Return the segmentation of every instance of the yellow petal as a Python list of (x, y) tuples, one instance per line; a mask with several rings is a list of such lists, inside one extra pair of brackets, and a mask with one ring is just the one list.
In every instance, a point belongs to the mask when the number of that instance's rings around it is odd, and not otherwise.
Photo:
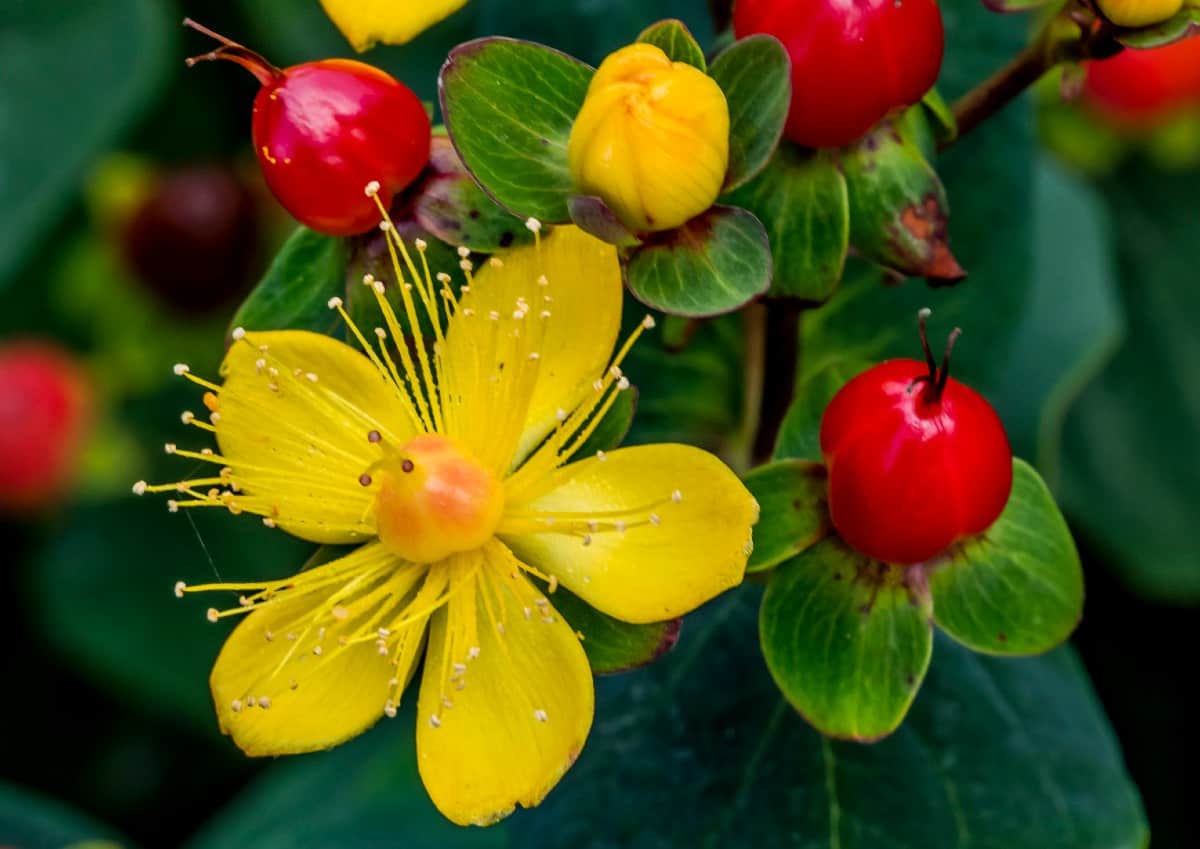
[(450, 430), (486, 464), (504, 473), (554, 429), (557, 410), (571, 411), (592, 389), (591, 384), (607, 365), (619, 330), (622, 300), (622, 281), (615, 248), (572, 226), (557, 227), (537, 246), (520, 247), (502, 255), (502, 265), (483, 267), (450, 324), (442, 376), (455, 403), (448, 416)]
[[(385, 705), (411, 676), (418, 652), (403, 652), (403, 669), (397, 669), (392, 651), (381, 655), (376, 634), (390, 612), (394, 617), (399, 599), (409, 597), (428, 570), (398, 561), (378, 544), (370, 544), (343, 558), (303, 574), (305, 581), (294, 590), (285, 590), (247, 615), (225, 643), (209, 680), (221, 728), (245, 753), (257, 757), (328, 749), (361, 733), (384, 715)], [(402, 637), (419, 645), (427, 618), (416, 618)], [(402, 635), (393, 632), (388, 646), (395, 646)]]
[(692, 446), (665, 444), (622, 449), (565, 466), (546, 479), (536, 493), (510, 505), (498, 532), (521, 560), (549, 574), (600, 611), (629, 622), (646, 623), (681, 616), (741, 581), (752, 546), (751, 530), (758, 517), (758, 504), (734, 473), (716, 457)]
[(328, 336), (300, 331), (251, 333), (230, 348), (221, 370), (225, 381), (219, 394), (216, 434), (220, 449), (243, 492), (254, 499), (245, 508), (269, 516), (291, 534), (319, 543), (346, 543), (364, 540), (374, 534), (373, 493), (359, 483), (359, 478), (381, 455), (380, 446), (368, 440), (371, 430), (380, 432), (382, 445), (402, 445), (415, 431), (395, 388), (363, 354)]
[[(510, 552), (492, 542), (468, 592), (457, 594), (432, 620), (418, 709), (417, 743), (420, 774), (436, 807), (457, 824), (489, 824), (509, 814), (518, 804), (527, 807), (538, 805), (578, 756), (590, 729), (594, 705), (593, 681), (586, 657), (575, 633), (521, 573)], [(454, 663), (464, 664), (466, 672), (455, 672)], [(462, 635), (471, 633), (474, 645)]]
[(428, 28), (446, 18), (466, 4), (467, 0), (320, 0), (325, 12), (357, 51), (362, 52), (379, 43), (396, 45), (406, 43)]

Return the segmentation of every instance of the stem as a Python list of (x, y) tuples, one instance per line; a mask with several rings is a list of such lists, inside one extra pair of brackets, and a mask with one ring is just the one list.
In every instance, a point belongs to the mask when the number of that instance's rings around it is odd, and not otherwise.
[(772, 457), (780, 428), (794, 397), (799, 357), (800, 318), (804, 303), (796, 300), (780, 299), (771, 302), (766, 314), (766, 349), (764, 361), (762, 406), (752, 446), (752, 457), (756, 463), (764, 462)]
[(760, 425), (763, 401), (767, 343), (767, 308), (761, 301), (749, 304), (742, 313), (744, 326), (744, 380), (742, 429), (738, 440), (734, 464), (740, 471), (750, 469), (753, 457), (753, 448)]
[(954, 104), (953, 111), (957, 124), (957, 137), (961, 138), (1007, 105), (1054, 66), (1057, 62), (1042, 40), (1038, 39), (985, 81), (974, 88)]
[(1108, 58), (1124, 49), (1116, 40), (1113, 26), (1095, 13), (1090, 6), (1075, 0), (1058, 15), (1047, 22), (1033, 42), (1003, 67), (956, 102), (952, 108), (957, 124), (957, 134), (947, 145), (962, 137), (1002, 109), (1059, 63)]
[(266, 86), (281, 77), (281, 71), (256, 52), (198, 23), (190, 18), (185, 18), (182, 23), (186, 27), (201, 33), (219, 42), (222, 46), (208, 53), (186, 59), (185, 62), (189, 68), (200, 62), (222, 59), (234, 62), (254, 75), (261, 85)]

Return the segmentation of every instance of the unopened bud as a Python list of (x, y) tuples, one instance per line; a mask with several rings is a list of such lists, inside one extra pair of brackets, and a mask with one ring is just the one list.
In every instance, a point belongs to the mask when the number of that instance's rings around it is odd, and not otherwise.
[(1183, 0), (1098, 0), (1098, 5), (1105, 17), (1118, 26), (1131, 28), (1144, 27), (1163, 22), (1174, 16), (1182, 9)]
[(568, 146), (569, 166), (578, 193), (600, 196), (624, 224), (638, 232), (673, 229), (707, 210), (716, 201), (726, 177), (729, 155), (729, 113), (724, 93), (713, 79), (689, 64), (671, 61), (659, 47), (641, 43), (620, 49), (606, 58), (593, 78), (583, 106), (574, 123)]

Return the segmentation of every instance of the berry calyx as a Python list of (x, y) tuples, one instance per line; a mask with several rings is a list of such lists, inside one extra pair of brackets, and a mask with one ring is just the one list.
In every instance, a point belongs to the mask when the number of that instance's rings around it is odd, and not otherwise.
[(734, 30), (738, 39), (758, 32), (773, 35), (784, 44), (792, 63), (792, 102), (785, 130), (786, 137), (797, 144), (812, 147), (839, 147), (857, 140), (894, 109), (917, 103), (936, 82), (943, 56), (944, 36), (942, 20), (937, 0), (737, 0), (734, 10)]
[(920, 311), (920, 333), (926, 361), (903, 359), (886, 361), (856, 376), (839, 391), (824, 413), (820, 433), (821, 450), (827, 467), (830, 517), (838, 533), (851, 548), (874, 559), (900, 565), (920, 564), (941, 554), (958, 540), (986, 531), (1000, 515), (1009, 499), (1012, 483), (1012, 452), (1002, 424), (993, 407), (977, 392), (949, 377), (950, 351), (960, 331), (951, 334), (940, 367), (927, 343), (925, 323), (930, 311)]
[(347, 236), (366, 232), (378, 224), (378, 209), (364, 188), (378, 186), (377, 195), (389, 207), (395, 195), (412, 183), (428, 163), (431, 141), (431, 123), (422, 103), (410, 89), (376, 67), (352, 60), (330, 59), (278, 69), (254, 52), (187, 19), (184, 24), (221, 42), (221, 48), (188, 60), (188, 64), (215, 59), (230, 60), (252, 72), (262, 85), (254, 101), (252, 133), (256, 154), (269, 189), (290, 214), (306, 226), (328, 235)]
[(359, 481), (366, 487), (377, 481), (376, 518), (380, 541), (397, 555), (411, 562), (424, 563), (436, 562), (452, 554), (479, 548), (493, 536), (504, 509), (504, 490), (493, 474), (448, 437), (435, 434), (427, 434), (413, 438), (376, 469), (365, 474)]
[(0, 346), (0, 510), (20, 512), (49, 507), (64, 494), (73, 480), (79, 465), (78, 461), (90, 426), (92, 401), (88, 380), (81, 366), (65, 351), (49, 343), (37, 341), (17, 341)]
[(1084, 102), (1102, 119), (1120, 129), (1133, 130), (1151, 129), (1190, 110), (1200, 110), (1200, 38), (1187, 38), (1161, 47), (1145, 50), (1126, 49), (1108, 59), (1087, 63), (1083, 92)]

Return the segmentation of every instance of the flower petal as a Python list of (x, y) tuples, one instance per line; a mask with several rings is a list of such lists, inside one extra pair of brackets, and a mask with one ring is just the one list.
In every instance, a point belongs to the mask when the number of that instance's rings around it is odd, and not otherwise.
[(740, 582), (752, 547), (751, 530), (758, 517), (758, 504), (736, 475), (716, 457), (690, 445), (662, 444), (621, 449), (562, 467), (538, 487), (540, 492), (510, 505), (498, 532), (521, 560), (555, 577), (598, 610), (628, 622), (645, 623), (679, 617)]
[(346, 543), (360, 541), (374, 534), (373, 493), (361, 485), (358, 478), (381, 456), (379, 446), (369, 442), (368, 433), (378, 430), (383, 445), (403, 444), (415, 430), (392, 382), (361, 353), (328, 336), (301, 331), (250, 333), (230, 348), (223, 364), (216, 433), (221, 452), (241, 489), (255, 498), (256, 509), (296, 536), (319, 543)]
[[(386, 702), (412, 674), (418, 652), (403, 652), (404, 669), (397, 669), (391, 653), (381, 654), (374, 635), (389, 613), (395, 613), (399, 599), (409, 596), (429, 570), (398, 561), (379, 544), (372, 544), (306, 574), (296, 590), (284, 590), (247, 615), (226, 641), (211, 674), (210, 684), (221, 728), (249, 756), (270, 756), (328, 749), (361, 733), (383, 716)], [(409, 625), (405, 638), (419, 643), (427, 620), (421, 617)], [(392, 646), (401, 636), (393, 633)]]
[[(499, 543), (491, 543), (473, 582), (472, 593), (457, 595), (433, 618), (418, 707), (417, 745), (420, 773), (433, 802), (446, 817), (458, 824), (487, 825), (509, 814), (517, 805), (536, 807), (576, 759), (590, 730), (594, 705), (593, 679), (578, 637), (522, 573), (512, 554)], [(461, 635), (473, 630), (476, 646), (464, 646)], [(465, 672), (455, 674), (453, 663), (465, 664)]]
[(406, 43), (431, 26), (446, 18), (466, 4), (467, 0), (358, 0), (320, 0), (325, 12), (357, 51), (362, 52), (379, 43), (399, 45)]
[(560, 226), (543, 239), (540, 246), (523, 246), (502, 254), (502, 266), (485, 266), (450, 323), (442, 375), (457, 408), (452, 417), (452, 432), (480, 457), (499, 458), (492, 463), (507, 472), (554, 428), (558, 409), (570, 411), (591, 391), (592, 381), (607, 367), (619, 330), (622, 302), (622, 281), (615, 248), (572, 226)]

